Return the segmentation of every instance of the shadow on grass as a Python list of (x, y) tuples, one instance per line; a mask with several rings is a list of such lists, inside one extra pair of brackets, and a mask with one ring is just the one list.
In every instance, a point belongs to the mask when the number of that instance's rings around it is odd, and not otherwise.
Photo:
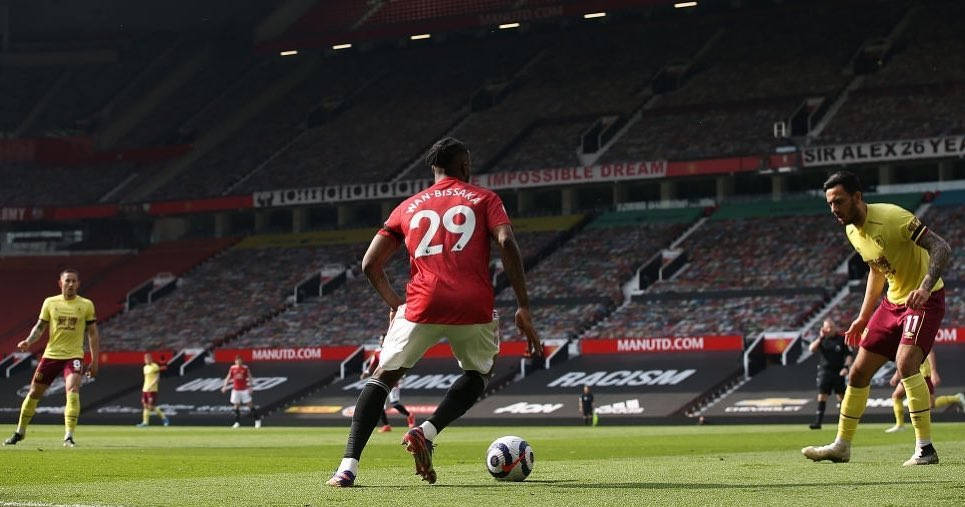
[[(585, 488), (592, 489), (596, 488), (629, 489), (675, 489), (679, 488), (694, 489), (783, 489), (805, 487), (852, 486), (877, 486), (904, 485), (908, 484), (908, 480), (896, 480), (894, 481), (850, 481), (807, 483), (793, 483), (731, 484), (709, 483), (697, 483), (683, 482), (679, 483), (643, 482), (632, 483), (568, 484), (561, 484), (557, 487), (568, 488)], [(949, 480), (934, 480), (930, 481), (916, 481), (916, 484), (942, 484), (956, 482)]]
[[(553, 485), (560, 488), (585, 489), (736, 489), (787, 489), (805, 487), (851, 486), (853, 487), (905, 485), (909, 482), (904, 480), (888, 481), (853, 481), (777, 484), (773, 483), (751, 484), (694, 483), (688, 482), (673, 483), (659, 482), (590, 483), (570, 479), (565, 480), (528, 480), (521, 484), (538, 484)], [(428, 485), (424, 484), (402, 485), (355, 485), (359, 488), (419, 489), (424, 488), (453, 488), (486, 489), (504, 487), (508, 484), (519, 484), (494, 482), (490, 484), (442, 484)], [(915, 480), (916, 484), (946, 484), (957, 482), (949, 480)]]

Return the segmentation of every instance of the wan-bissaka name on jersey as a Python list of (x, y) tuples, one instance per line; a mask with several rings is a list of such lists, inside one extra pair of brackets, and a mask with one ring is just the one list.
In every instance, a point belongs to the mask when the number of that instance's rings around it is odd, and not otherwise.
[(51, 359), (65, 359), (80, 358), (84, 357), (83, 348), (84, 337), (87, 325), (96, 322), (96, 316), (93, 302), (80, 296), (67, 300), (61, 295), (46, 298), (41, 309), (39, 319), (49, 323), (49, 338), (43, 357)]
[[(846, 229), (848, 239), (867, 264), (886, 276), (889, 286), (886, 299), (895, 304), (904, 304), (911, 292), (917, 289), (927, 272), (930, 257), (927, 251), (915, 244), (927, 231), (927, 227), (913, 214), (896, 205), (881, 203), (867, 204), (867, 217), (861, 228), (849, 224)], [(931, 290), (936, 291), (943, 287), (943, 281), (939, 279)]]

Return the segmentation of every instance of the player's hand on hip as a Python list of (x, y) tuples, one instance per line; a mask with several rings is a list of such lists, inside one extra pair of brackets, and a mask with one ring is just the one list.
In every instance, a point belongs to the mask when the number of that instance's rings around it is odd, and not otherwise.
[(858, 345), (861, 339), (861, 337), (867, 325), (867, 320), (861, 319), (859, 318), (852, 322), (845, 334), (845, 341), (847, 345), (854, 347)]
[(922, 309), (930, 296), (930, 291), (920, 288), (911, 292), (906, 302), (907, 307), (913, 310), (918, 310)]
[(515, 322), (518, 329), (526, 336), (528, 344), (528, 354), (535, 359), (542, 359), (543, 355), (543, 348), (538, 336), (533, 326), (531, 314), (528, 308), (518, 308), (515, 315)]
[(26, 340), (21, 340), (23, 341), (18, 342), (16, 347), (19, 351), (24, 352), (28, 352), (30, 343)]
[(97, 361), (93, 361), (86, 367), (86, 375), (90, 378), (94, 378), (97, 376), (99, 369), (99, 365)]

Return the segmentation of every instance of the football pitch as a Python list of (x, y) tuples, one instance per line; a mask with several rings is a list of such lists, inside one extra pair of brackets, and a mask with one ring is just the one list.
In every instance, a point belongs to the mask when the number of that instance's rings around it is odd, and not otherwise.
[[(0, 447), (0, 505), (80, 504), (85, 505), (498, 505), (550, 506), (555, 505), (710, 505), (733, 504), (858, 505), (965, 504), (965, 423), (936, 423), (934, 433), (941, 465), (906, 468), (899, 466), (912, 453), (913, 431), (885, 435), (882, 424), (865, 424), (858, 431), (851, 464), (810, 463), (799, 454), (801, 446), (827, 443), (834, 438), (834, 424), (821, 431), (809, 431), (805, 425), (561, 427), (452, 427), (439, 436), (434, 462), (440, 480), (431, 487), (414, 475), (412, 460), (400, 447), (401, 429), (385, 434), (374, 433), (365, 452), (356, 488), (336, 490), (323, 485), (340, 459), (347, 430), (343, 428), (284, 428), (158, 427), (80, 426), (76, 435), (78, 446), (69, 450), (61, 446), (62, 426), (31, 426), (27, 440), (14, 447)], [(536, 460), (532, 476), (524, 483), (498, 483), (489, 476), (484, 465), (485, 452), (492, 439), (515, 433), (532, 443)]]

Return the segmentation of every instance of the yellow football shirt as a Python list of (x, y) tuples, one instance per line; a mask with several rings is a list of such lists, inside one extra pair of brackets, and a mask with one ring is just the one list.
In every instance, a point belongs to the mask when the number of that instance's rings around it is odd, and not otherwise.
[[(918, 288), (927, 271), (930, 257), (927, 251), (914, 243), (928, 231), (916, 216), (899, 206), (883, 203), (867, 204), (867, 216), (864, 224), (859, 228), (852, 224), (846, 227), (847, 237), (855, 249), (867, 264), (885, 275), (888, 282), (887, 300), (895, 304), (904, 304), (911, 292)], [(943, 281), (939, 279), (931, 290), (936, 291), (943, 287)]]
[(156, 362), (143, 367), (144, 382), (142, 390), (144, 392), (157, 392), (158, 388), (158, 384), (157, 381), (160, 374), (160, 367)]
[(71, 359), (84, 357), (83, 345), (87, 325), (96, 322), (96, 316), (93, 302), (78, 295), (68, 301), (61, 295), (45, 298), (40, 314), (39, 319), (49, 323), (49, 340), (42, 357), (52, 359)]

